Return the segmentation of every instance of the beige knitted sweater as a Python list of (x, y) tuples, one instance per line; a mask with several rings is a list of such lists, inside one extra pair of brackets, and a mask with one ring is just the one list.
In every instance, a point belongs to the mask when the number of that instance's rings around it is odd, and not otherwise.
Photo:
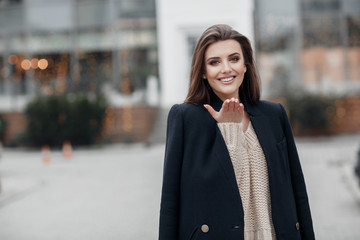
[(265, 157), (254, 130), (250, 122), (248, 127), (245, 132), (242, 129), (242, 123), (218, 123), (218, 126), (226, 143), (235, 173), (237, 183), (241, 197), (243, 206), (245, 226), (244, 227), (244, 240), (272, 240), (276, 239), (271, 214), (271, 207), (267, 165)]

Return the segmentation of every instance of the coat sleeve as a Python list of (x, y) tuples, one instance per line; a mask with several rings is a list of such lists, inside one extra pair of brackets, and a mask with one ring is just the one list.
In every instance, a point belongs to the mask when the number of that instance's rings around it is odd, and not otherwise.
[(180, 187), (180, 179), (183, 154), (183, 118), (181, 109), (181, 105), (174, 105), (171, 109), (168, 116), (167, 127), (166, 142), (164, 163), (162, 192), (160, 210), (159, 236), (159, 240), (177, 240), (179, 235), (179, 209)]
[(309, 203), (307, 193), (305, 182), (298, 155), (292, 131), (286, 112), (281, 104), (283, 127), (284, 131), (287, 141), (287, 146), (291, 176), (292, 184), (295, 198), (298, 217), (302, 239), (310, 240), (315, 239)]

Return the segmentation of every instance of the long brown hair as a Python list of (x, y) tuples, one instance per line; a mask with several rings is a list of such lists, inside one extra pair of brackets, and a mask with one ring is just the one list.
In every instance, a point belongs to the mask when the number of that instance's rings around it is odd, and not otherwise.
[(190, 85), (188, 94), (185, 100), (186, 103), (192, 103), (201, 104), (210, 103), (210, 96), (209, 92), (211, 88), (207, 80), (202, 77), (205, 72), (205, 53), (208, 47), (214, 42), (232, 39), (238, 41), (242, 49), (243, 54), (247, 71), (245, 73), (243, 82), (239, 88), (239, 93), (241, 98), (245, 98), (249, 103), (254, 105), (258, 103), (260, 98), (260, 87), (259, 78), (256, 69), (253, 56), (253, 51), (249, 40), (243, 35), (234, 30), (230, 26), (223, 24), (218, 24), (210, 27), (202, 34), (197, 43), (194, 50), (192, 61), (190, 77)]

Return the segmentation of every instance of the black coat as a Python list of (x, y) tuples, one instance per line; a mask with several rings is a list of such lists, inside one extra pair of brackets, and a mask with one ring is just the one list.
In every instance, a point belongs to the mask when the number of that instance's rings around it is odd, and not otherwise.
[[(187, 104), (174, 105), (169, 112), (168, 121), (160, 215), (159, 240), (206, 240), (239, 240), (244, 239), (244, 213), (232, 163), (223, 138), (215, 120), (202, 105)], [(273, 223), (278, 240), (315, 239), (305, 183), (290, 125), (283, 105), (266, 101), (261, 101), (256, 105), (244, 104), (267, 161)], [(212, 94), (210, 103), (215, 110), (219, 111), (223, 102), (214, 94)], [(202, 225), (207, 227), (202, 229)]]

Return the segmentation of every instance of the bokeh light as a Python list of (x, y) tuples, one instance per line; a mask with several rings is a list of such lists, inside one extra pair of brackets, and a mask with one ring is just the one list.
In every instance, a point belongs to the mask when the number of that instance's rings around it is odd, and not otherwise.
[(40, 59), (38, 62), (38, 66), (41, 70), (45, 70), (48, 66), (48, 61), (45, 59)]
[(31, 68), (36, 69), (38, 68), (38, 64), (39, 60), (37, 58), (33, 58), (31, 61)]
[(8, 62), (11, 64), (16, 64), (17, 63), (19, 59), (18, 56), (14, 55), (10, 55), (8, 58)]
[(22, 59), (21, 66), (23, 70), (29, 70), (31, 67), (31, 61), (28, 59), (24, 59), (23, 61)]

